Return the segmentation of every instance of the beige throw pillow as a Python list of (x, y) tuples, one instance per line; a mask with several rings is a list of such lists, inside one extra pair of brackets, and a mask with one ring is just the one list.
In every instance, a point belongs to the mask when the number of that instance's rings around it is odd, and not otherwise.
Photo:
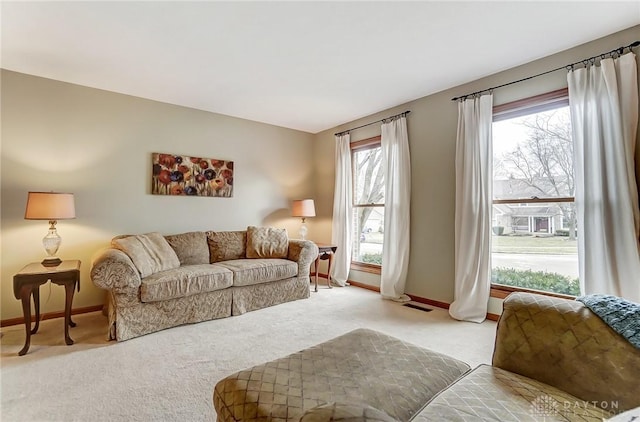
[(217, 232), (209, 231), (207, 234), (207, 240), (209, 248), (209, 263), (231, 260), (246, 258), (246, 245), (247, 231), (225, 231)]
[(288, 253), (288, 236), (286, 230), (269, 227), (259, 227), (249, 226), (247, 230), (247, 258), (286, 258)]
[(161, 234), (156, 232), (146, 234), (112, 239), (112, 246), (122, 251), (129, 256), (138, 270), (142, 278), (146, 277), (157, 272), (180, 267), (180, 262), (175, 252)]
[(190, 265), (209, 264), (209, 249), (207, 243), (206, 232), (187, 232), (187, 233), (165, 236), (165, 238), (177, 255), (181, 265)]

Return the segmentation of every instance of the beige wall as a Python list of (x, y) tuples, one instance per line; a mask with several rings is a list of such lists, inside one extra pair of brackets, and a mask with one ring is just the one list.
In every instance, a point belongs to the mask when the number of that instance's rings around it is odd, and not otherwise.
[[(82, 291), (73, 299), (75, 308), (102, 304), (104, 293), (91, 285), (88, 275), (91, 257), (116, 234), (156, 231), (166, 234), (209, 229), (243, 229), (252, 223), (285, 227), (296, 238), (300, 221), (289, 216), (289, 199), (315, 197), (318, 217), (309, 220), (309, 238), (330, 242), (334, 181), (334, 133), (407, 110), (412, 164), (412, 220), (411, 259), (406, 289), (408, 293), (448, 303), (453, 300), (454, 254), (453, 250), (455, 175), (454, 163), (457, 106), (452, 97), (522, 78), (624, 45), (640, 38), (640, 25), (589, 43), (446, 91), (430, 95), (315, 135), (167, 104), (6, 71), (1, 71), (2, 138), (0, 168), (1, 180), (0, 271), (1, 320), (22, 316), (20, 304), (12, 295), (12, 277), (24, 264), (43, 259), (41, 240), (47, 230), (47, 223), (22, 219), (28, 190), (50, 190), (74, 192), (78, 219), (58, 222), (58, 230), (64, 241), (58, 254), (64, 259), (82, 259)], [(165, 152), (234, 160), (236, 169), (233, 199), (166, 197), (150, 195), (150, 153)], [(559, 72), (495, 91), (495, 105), (567, 86), (565, 72)], [(63, 290), (55, 285), (48, 299), (48, 284), (41, 291), (42, 313), (63, 310)], [(352, 141), (379, 135), (379, 125), (352, 131)], [(374, 286), (379, 285), (379, 277), (354, 271), (349, 278)], [(489, 312), (499, 313), (500, 302), (492, 299)], [(640, 147), (636, 154), (640, 163)]]
[[(31, 190), (74, 192), (78, 219), (58, 222), (58, 231), (63, 240), (59, 255), (62, 259), (82, 259), (81, 290), (74, 298), (74, 309), (103, 303), (104, 292), (94, 287), (88, 277), (92, 254), (103, 248), (115, 234), (158, 231), (164, 234), (178, 233), (191, 230), (225, 229), (243, 229), (250, 225), (272, 225), (288, 228), (291, 237), (297, 237), (299, 221), (290, 217), (289, 200), (313, 195), (312, 172), (313, 135), (283, 128), (2, 70), (1, 78), (2, 134), (1, 155), (1, 320), (22, 316), (21, 304), (12, 293), (12, 276), (26, 263), (42, 260), (44, 253), (41, 242), (48, 226), (45, 221), (27, 221), (23, 219), (27, 194)], [(163, 152), (235, 160), (234, 198), (167, 197), (150, 195), (151, 152)], [(64, 310), (63, 288), (52, 286), (50, 299), (48, 284), (41, 288), (42, 313)]]
[[(523, 78), (596, 55), (630, 43), (640, 38), (640, 25), (554, 55), (451, 89), (431, 95), (331, 129), (318, 134), (315, 141), (316, 197), (318, 216), (314, 221), (314, 232), (319, 240), (330, 241), (334, 174), (334, 133), (367, 123), (407, 110), (412, 112), (407, 118), (410, 145), (412, 169), (411, 224), (411, 252), (406, 292), (426, 298), (449, 303), (453, 300), (454, 284), (455, 147), (457, 119), (457, 103), (450, 98)], [(565, 70), (497, 90), (493, 94), (496, 105), (562, 88), (567, 86)], [(380, 125), (374, 125), (351, 132), (351, 140), (355, 141), (380, 134)], [(352, 271), (349, 279), (378, 286), (379, 278)], [(497, 313), (501, 311), (501, 301), (491, 299), (489, 312)], [(636, 155), (640, 163), (640, 147)]]

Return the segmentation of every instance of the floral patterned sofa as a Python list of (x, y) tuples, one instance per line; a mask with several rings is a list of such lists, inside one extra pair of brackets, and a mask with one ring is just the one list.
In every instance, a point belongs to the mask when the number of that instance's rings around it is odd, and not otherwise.
[(92, 264), (91, 279), (95, 285), (109, 291), (109, 338), (121, 341), (187, 323), (193, 323), (236, 315), (285, 302), (309, 297), (310, 266), (318, 254), (318, 247), (311, 241), (289, 240), (284, 229), (250, 226), (246, 231), (192, 232), (168, 236), (152, 233), (137, 235), (118, 236), (112, 240), (111, 247), (99, 254)]

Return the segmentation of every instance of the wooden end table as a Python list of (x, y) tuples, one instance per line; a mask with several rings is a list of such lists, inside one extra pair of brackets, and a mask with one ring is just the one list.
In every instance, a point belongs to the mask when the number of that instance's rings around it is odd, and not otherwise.
[[(75, 343), (69, 336), (69, 326), (73, 327), (77, 326), (71, 319), (72, 302), (75, 289), (80, 290), (80, 270), (81, 260), (65, 260), (55, 267), (46, 267), (39, 263), (31, 263), (20, 270), (13, 278), (13, 285), (14, 295), (17, 299), (22, 301), (26, 335), (25, 344), (18, 354), (22, 356), (28, 352), (30, 345), (31, 334), (36, 334), (39, 328), (40, 316), (39, 287), (49, 281), (58, 285), (64, 285), (66, 293), (65, 302), (65, 341), (68, 346)], [(35, 326), (31, 330), (31, 299), (33, 295), (35, 310)]]
[(315, 292), (318, 292), (318, 278), (319, 266), (320, 260), (329, 260), (328, 264), (327, 277), (327, 284), (329, 288), (332, 288), (330, 275), (331, 271), (331, 267), (333, 256), (337, 249), (336, 245), (321, 244), (317, 243), (315, 244), (318, 246), (319, 252), (318, 256), (315, 261)]

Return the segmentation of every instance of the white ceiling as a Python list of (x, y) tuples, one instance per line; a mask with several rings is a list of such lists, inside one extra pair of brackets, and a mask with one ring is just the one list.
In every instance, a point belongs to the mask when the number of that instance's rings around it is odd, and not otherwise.
[(557, 52), (640, 23), (640, 2), (581, 1), (561, 2), (205, 2), (2, 2), (2, 67), (6, 69), (315, 133), (426, 95), (453, 87)]

